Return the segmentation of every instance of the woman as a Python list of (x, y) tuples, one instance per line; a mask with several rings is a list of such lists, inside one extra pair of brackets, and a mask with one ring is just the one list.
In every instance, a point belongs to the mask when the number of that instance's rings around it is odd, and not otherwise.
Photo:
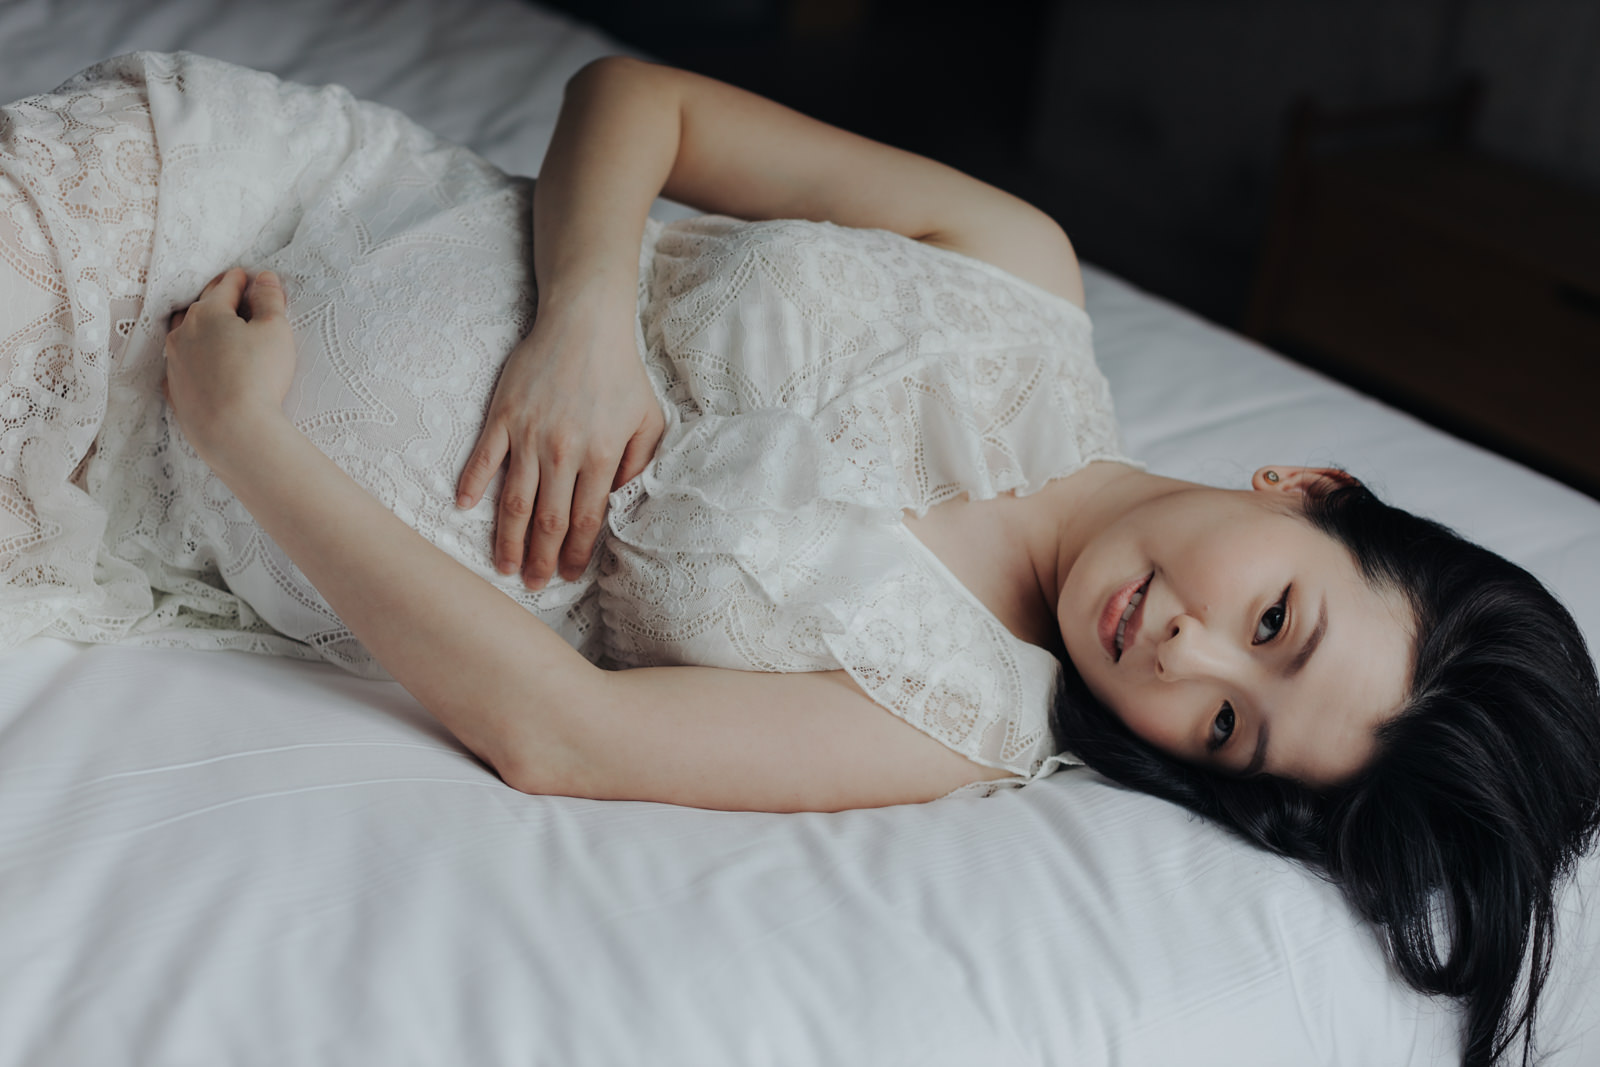
[[(172, 641), (201, 625), (282, 652), (291, 633), (350, 667), (379, 663), (510, 784), (525, 791), (772, 810), (830, 809), (929, 800), (959, 788), (1026, 783), (1078, 757), (1330, 871), (1384, 932), (1409, 982), (1469, 1000), (1469, 1062), (1488, 1062), (1531, 1017), (1549, 953), (1553, 885), (1593, 836), (1600, 800), (1600, 714), (1592, 662), (1569, 615), (1523, 571), (1383, 505), (1342, 472), (1278, 465), (1257, 471), (1248, 490), (1219, 490), (1153, 476), (1122, 458), (1090, 351), (1076, 259), (1060, 229), (1031, 207), (936, 164), (842, 133), (705, 78), (625, 60), (600, 61), (574, 79), (531, 207), (538, 315), (524, 271), (527, 190), (377, 109), (186, 57), (141, 57), (93, 72), (12, 124), (8, 264), (41, 277), (38, 314), (12, 316), (5, 355), (30, 390), (7, 456), (8, 497), (37, 545), (99, 506), (94, 595), (146, 580), (150, 607), (98, 612), (67, 563), (10, 565), (10, 584), (38, 593), (16, 612), (79, 632)], [(835, 223), (700, 221), (663, 228), (644, 218), (657, 192), (722, 215)], [(217, 273), (187, 308), (182, 286), (233, 261), (275, 269)], [(510, 328), (519, 339), (489, 392), (494, 343)], [(1514, 985), (1531, 936), (1534, 979), (1519, 1010)], [(104, 420), (63, 417), (93, 397), (104, 375)], [(1435, 944), (1436, 894), (1447, 895), (1447, 941)], [(182, 433), (150, 401), (160, 388)]]

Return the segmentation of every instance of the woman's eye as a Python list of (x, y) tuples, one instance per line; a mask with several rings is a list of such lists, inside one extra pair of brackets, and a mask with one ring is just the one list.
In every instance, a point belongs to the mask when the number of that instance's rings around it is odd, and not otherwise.
[(1262, 644), (1274, 639), (1282, 630), (1286, 621), (1286, 606), (1289, 593), (1287, 587), (1278, 603), (1263, 613), (1254, 635), (1253, 644)]
[(1212, 751), (1219, 749), (1229, 738), (1233, 732), (1235, 715), (1231, 705), (1224, 702), (1213, 722), (1208, 747)]

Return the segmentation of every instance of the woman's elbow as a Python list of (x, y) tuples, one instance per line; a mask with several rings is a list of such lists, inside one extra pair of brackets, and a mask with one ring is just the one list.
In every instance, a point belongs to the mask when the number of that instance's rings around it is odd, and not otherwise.
[(598, 767), (579, 750), (545, 739), (533, 739), (511, 746), (489, 762), (496, 774), (508, 785), (520, 792), (531, 795), (569, 796), (590, 799), (606, 799)]
[(544, 776), (518, 762), (503, 759), (492, 763), (492, 768), (504, 783), (519, 792), (531, 795), (550, 795), (555, 792), (547, 787), (547, 782)]
[(599, 57), (588, 62), (570, 77), (566, 83), (565, 90), (569, 94), (586, 90), (595, 85), (602, 84), (618, 78), (638, 77), (642, 72), (658, 65), (626, 55), (616, 54)]
[(523, 753), (512, 755), (503, 755), (491, 761), (491, 767), (506, 784), (519, 792), (531, 795), (572, 795), (568, 777), (560, 774), (550, 760)]

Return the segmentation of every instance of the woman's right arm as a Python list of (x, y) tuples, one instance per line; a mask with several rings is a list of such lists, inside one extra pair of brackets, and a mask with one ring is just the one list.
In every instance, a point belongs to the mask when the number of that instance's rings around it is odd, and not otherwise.
[(944, 165), (830, 126), (744, 90), (692, 73), (624, 57), (609, 57), (590, 63), (571, 79), (534, 195), (534, 267), (540, 295), (536, 326), (507, 361), (486, 424), (458, 487), (468, 506), (475, 504), (495, 471), (507, 464), (497, 515), (496, 559), (505, 574), (520, 566), (526, 582), (537, 589), (557, 570), (570, 580), (582, 572), (599, 532), (608, 493), (644, 468), (659, 441), (663, 421), (633, 343), (639, 243), (651, 203), (660, 194), (702, 211), (748, 219), (799, 218), (887, 230), (983, 259), (1082, 305), (1078, 264), (1066, 236), (1048, 216), (1023, 201)]
[(634, 284), (638, 243), (652, 200), (659, 194), (702, 211), (748, 219), (801, 218), (890, 231), (962, 250), (1081, 303), (1081, 283), (1064, 234), (1049, 216), (1021, 200), (947, 166), (815, 120), (765, 98), (695, 73), (614, 55), (588, 64), (569, 83), (561, 117), (541, 174), (535, 201), (535, 265), (540, 284), (621, 273), (630, 293)]

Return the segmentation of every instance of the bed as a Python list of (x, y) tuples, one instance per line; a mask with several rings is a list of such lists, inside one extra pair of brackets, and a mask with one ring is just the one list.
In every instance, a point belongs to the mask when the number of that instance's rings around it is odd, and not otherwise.
[[(0, 655), (0, 1067), (220, 1064), (613, 1064), (1228, 1065), (1454, 1063), (1460, 1046), (1454, 1006), (1415, 995), (1388, 970), (1377, 938), (1320, 879), (1165, 804), (1078, 769), (1017, 792), (842, 814), (766, 815), (522, 795), (499, 783), (396, 685), (363, 681), (327, 665), (256, 656), (85, 645), (39, 637)], [(1090, 268), (1087, 297), (1131, 452), (1162, 473), (1237, 486), (1264, 462), (1341, 463), (1385, 493), (1521, 562), (1550, 583), (1600, 644), (1600, 504), (1507, 461), (1457, 441)], [(593, 57), (626, 49), (589, 28), (516, 0), (49, 2), (0, 4), (0, 99), (46, 90), (96, 59), (134, 49), (193, 50), (389, 103), (512, 172), (536, 174), (567, 77)], [(1590, 857), (1562, 897), (1560, 940), (1540, 1031), (1551, 1067), (1600, 1063), (1600, 857)]]

